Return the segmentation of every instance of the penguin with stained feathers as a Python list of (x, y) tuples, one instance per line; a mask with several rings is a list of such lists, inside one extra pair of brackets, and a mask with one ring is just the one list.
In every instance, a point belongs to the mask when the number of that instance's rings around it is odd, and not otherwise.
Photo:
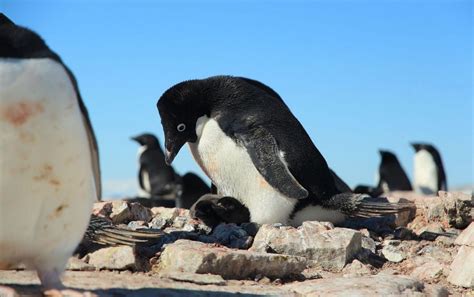
[(414, 188), (417, 193), (428, 195), (437, 194), (439, 190), (447, 191), (447, 180), (441, 156), (437, 149), (433, 145), (426, 143), (412, 143), (411, 146), (415, 149), (414, 162)]
[(389, 151), (383, 150), (379, 150), (381, 159), (376, 176), (378, 180), (376, 187), (364, 185), (358, 185), (354, 190), (355, 193), (361, 193), (368, 194), (373, 197), (379, 196), (385, 193), (396, 191), (412, 191), (412, 187), (408, 177), (395, 154)]
[(157, 104), (165, 136), (166, 162), (170, 165), (184, 143), (188, 143), (193, 156), (205, 173), (216, 187), (220, 195), (234, 198), (247, 208), (250, 214), (250, 221), (258, 223), (287, 223), (298, 225), (307, 220), (318, 220), (342, 223), (347, 216), (366, 216), (398, 212), (404, 206), (381, 202), (365, 201), (366, 196), (349, 193), (343, 194), (337, 189), (334, 179), (324, 158), (318, 150), (302, 126), (279, 96), (268, 94), (276, 92), (260, 82), (246, 78), (227, 76), (216, 76), (205, 79), (185, 81), (170, 88), (162, 95)]
[(0, 192), (0, 269), (4, 269), (21, 262), (37, 270), (43, 289), (61, 288), (60, 276), (68, 259), (80, 241), (87, 227), (93, 202), (100, 198), (100, 174), (97, 144), (87, 110), (79, 92), (78, 85), (72, 73), (57, 54), (50, 49), (39, 35), (29, 29), (16, 25), (4, 15), (0, 13), (0, 135), (0, 173), (1, 177)]
[(159, 200), (174, 200), (181, 195), (182, 190), (180, 176), (174, 171), (173, 167), (166, 165), (164, 155), (157, 137), (149, 133), (144, 133), (137, 136), (130, 138), (140, 144), (138, 151), (139, 170), (138, 174), (139, 188), (139, 196), (141, 197)]

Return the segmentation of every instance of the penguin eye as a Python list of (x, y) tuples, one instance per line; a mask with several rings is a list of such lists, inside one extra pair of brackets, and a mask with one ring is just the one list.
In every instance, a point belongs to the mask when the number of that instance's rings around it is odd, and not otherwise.
[(183, 123), (179, 123), (181, 124), (177, 125), (177, 130), (178, 132), (182, 132), (186, 129), (186, 125)]

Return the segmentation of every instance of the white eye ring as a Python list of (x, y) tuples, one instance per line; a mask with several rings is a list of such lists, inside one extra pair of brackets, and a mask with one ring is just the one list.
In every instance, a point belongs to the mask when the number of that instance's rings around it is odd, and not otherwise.
[(177, 130), (178, 132), (182, 132), (186, 129), (186, 125), (183, 123), (179, 123), (181, 124), (177, 125)]

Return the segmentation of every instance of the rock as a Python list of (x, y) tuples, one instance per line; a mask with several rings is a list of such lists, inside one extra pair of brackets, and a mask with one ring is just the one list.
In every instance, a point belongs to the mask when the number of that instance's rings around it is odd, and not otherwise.
[(305, 258), (286, 255), (271, 254), (238, 250), (233, 250), (225, 247), (215, 246), (198, 242), (186, 240), (179, 240), (174, 243), (165, 246), (157, 266), (153, 266), (153, 269), (161, 272), (176, 271), (203, 274), (208, 273), (221, 275), (224, 279), (241, 279), (252, 278), (258, 275), (265, 276), (271, 278), (284, 278), (293, 275), (300, 274), (306, 267), (307, 262)]
[(350, 296), (412, 296), (418, 293), (424, 293), (424, 285), (417, 280), (411, 278), (399, 276), (378, 274), (373, 276), (355, 277), (345, 278), (345, 277), (326, 279), (320, 279), (308, 281), (301, 283), (294, 283), (283, 286), (285, 289), (294, 291), (294, 292), (303, 296), (339, 296), (343, 297)]
[(128, 228), (133, 230), (144, 229), (148, 229), (147, 223), (144, 221), (130, 221), (127, 226)]
[(94, 266), (87, 263), (81, 259), (79, 259), (75, 257), (70, 257), (66, 265), (66, 270), (81, 271), (91, 271), (95, 270), (95, 267)]
[(447, 214), (447, 218), (450, 225), (456, 228), (460, 229), (464, 228), (470, 224), (473, 220), (472, 215), (472, 209), (474, 206), (474, 196), (470, 195), (460, 192), (451, 192), (439, 191), (438, 196), (443, 200), (445, 209)]
[(152, 218), (153, 213), (152, 212), (149, 208), (143, 206), (139, 203), (135, 202), (133, 202), (129, 204), (130, 211), (130, 215), (129, 219), (132, 221), (138, 221), (149, 222)]
[(366, 265), (365, 265), (356, 259), (355, 259), (342, 270), (344, 277), (348, 277), (361, 276), (370, 275), (371, 273), (371, 269)]
[(432, 280), (442, 276), (444, 267), (439, 263), (436, 261), (432, 261), (434, 262), (428, 262), (416, 268), (415, 269), (410, 275), (411, 276), (416, 278), (420, 280)]
[(133, 252), (133, 248), (128, 246), (118, 246), (114, 247), (111, 247), (100, 249), (86, 256), (86, 262), (93, 266), (97, 269), (120, 270), (136, 269), (136, 261), (135, 256)]
[(455, 241), (455, 244), (458, 245), (464, 245), (472, 247), (474, 247), (474, 222), (470, 222), (472, 223), (459, 235)]
[(248, 249), (252, 245), (253, 239), (251, 236), (249, 236), (245, 230), (234, 224), (220, 224), (216, 226), (210, 235), (214, 243), (215, 242), (224, 245), (231, 248), (244, 249)]
[(321, 270), (318, 268), (306, 268), (302, 273), (302, 274), (307, 280), (314, 279), (320, 279), (324, 277), (321, 274)]
[(318, 265), (325, 269), (339, 271), (348, 263), (354, 259), (355, 255), (362, 250), (362, 237), (361, 233), (350, 229), (342, 228), (337, 228), (333, 229), (332, 224), (316, 222), (304, 222), (300, 227), (296, 228), (285, 226), (269, 225), (267, 224), (262, 226), (254, 239), (254, 242), (250, 250), (261, 252), (267, 252), (292, 255), (305, 257), (310, 260), (314, 260)]
[(94, 215), (108, 217), (112, 211), (112, 204), (108, 201), (104, 201), (100, 202), (94, 203), (92, 211), (93, 216)]
[(12, 288), (0, 285), (0, 296), (3, 297), (19, 297), (19, 296), (16, 291)]
[(115, 224), (128, 223), (130, 220), (131, 215), (131, 211), (127, 202), (125, 201), (111, 201), (113, 202), (108, 202), (112, 205), (112, 210), (109, 216), (113, 223)]
[(370, 237), (362, 236), (361, 241), (362, 248), (370, 250), (373, 253), (375, 253), (376, 249), (376, 245), (375, 241), (371, 238)]
[(177, 272), (166, 272), (158, 274), (162, 278), (166, 278), (171, 279), (177, 281), (193, 283), (201, 285), (225, 285), (226, 281), (219, 275), (209, 274), (199, 274), (195, 273)]
[(474, 288), (474, 247), (468, 246), (461, 246), (455, 258), (450, 267), (450, 273), (448, 277), (448, 281), (453, 284), (459, 286), (470, 288)]
[(425, 284), (424, 287), (424, 292), (423, 292), (425, 296), (436, 297), (446, 297), (450, 296), (450, 294), (448, 290), (442, 286), (440, 285), (429, 285)]
[(384, 242), (384, 246), (382, 250), (382, 254), (388, 261), (397, 263), (402, 261), (406, 258), (406, 254), (401, 250), (400, 245), (400, 241), (396, 240), (388, 240)]
[(156, 207), (152, 207), (151, 210), (153, 217), (156, 218), (158, 217), (163, 219), (171, 224), (174, 220), (177, 217), (181, 214), (185, 215), (182, 211), (182, 209), (176, 208)]

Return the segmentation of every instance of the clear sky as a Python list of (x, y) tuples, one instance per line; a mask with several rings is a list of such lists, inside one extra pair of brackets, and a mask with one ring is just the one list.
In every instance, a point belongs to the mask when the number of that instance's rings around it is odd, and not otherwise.
[[(106, 196), (114, 193), (134, 191), (137, 166), (136, 155), (137, 145), (129, 140), (130, 136), (146, 131), (156, 133), (161, 139), (162, 130), (155, 102), (167, 88), (183, 80), (222, 74), (245, 76), (261, 81), (275, 89), (283, 98), (306, 129), (332, 168), (351, 185), (374, 182), (374, 174), (379, 162), (378, 148), (384, 148), (396, 153), (408, 174), (412, 176), (413, 151), (409, 145), (410, 141), (426, 141), (435, 144), (441, 152), (447, 172), (449, 186), (473, 184), (473, 28), (473, 7), (470, 1), (257, 1), (139, 1), (38, 1), (0, 0), (0, 10), (16, 22), (37, 31), (75, 73), (85, 102), (88, 107), (99, 141)], [(174, 162), (175, 167), (180, 174), (190, 170), (202, 173), (185, 147)]]

